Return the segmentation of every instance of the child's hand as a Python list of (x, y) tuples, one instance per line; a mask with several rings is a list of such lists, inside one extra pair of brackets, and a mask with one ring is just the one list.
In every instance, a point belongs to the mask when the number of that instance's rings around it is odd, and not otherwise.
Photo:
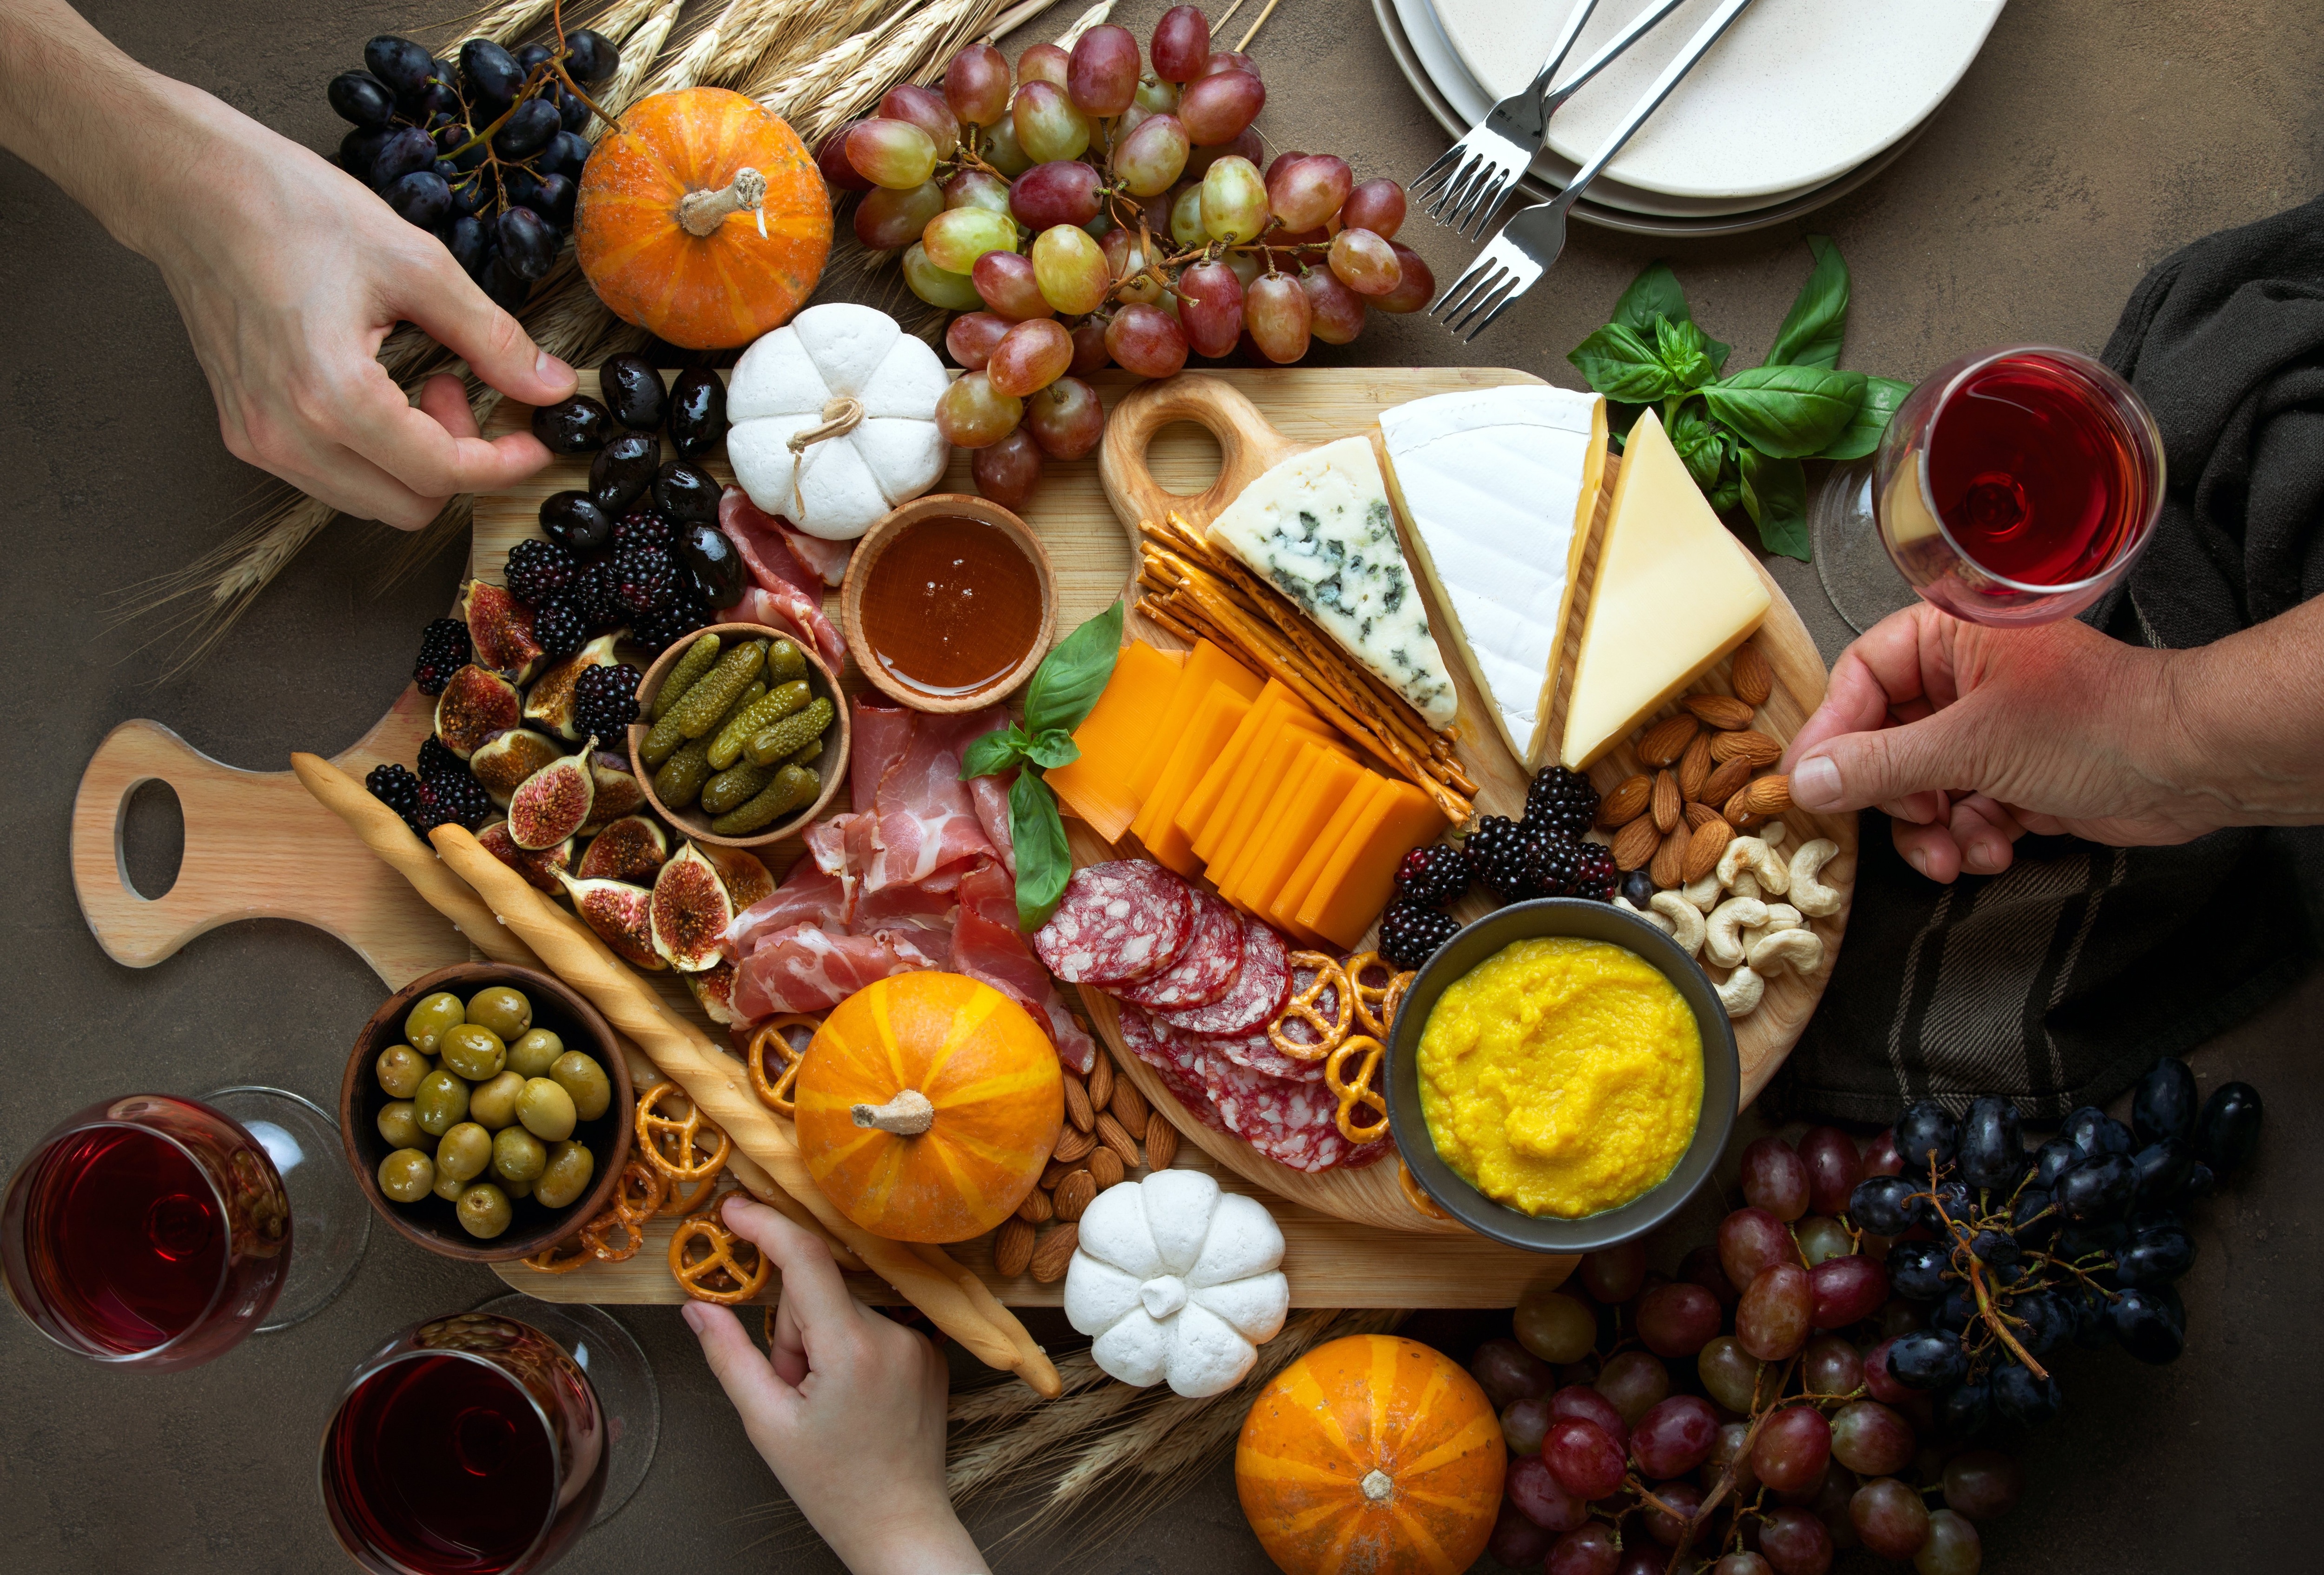
[(771, 1358), (761, 1355), (733, 1312), (714, 1303), (690, 1302), (683, 1314), (699, 1338), (708, 1364), (743, 1421), (747, 1434), (816, 1530), (857, 1575), (980, 1575), (988, 1568), (949, 1504), (944, 1484), (947, 1371), (926, 1338), (853, 1302), (823, 1242), (770, 1208), (737, 1195), (724, 1203), (724, 1222), (767, 1255), (782, 1276)]

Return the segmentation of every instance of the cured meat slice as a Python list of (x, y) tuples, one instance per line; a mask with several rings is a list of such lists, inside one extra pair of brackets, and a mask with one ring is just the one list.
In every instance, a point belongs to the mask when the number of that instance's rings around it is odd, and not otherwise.
[(864, 986), (898, 973), (940, 967), (944, 958), (923, 950), (918, 941), (949, 939), (937, 932), (885, 931), (872, 935), (836, 934), (808, 922), (760, 935), (748, 956), (738, 964), (733, 999), (734, 1009), (748, 1019), (779, 1012), (814, 1013), (829, 1009)]
[(973, 778), (968, 783), (973, 806), (982, 831), (994, 847), (1012, 880), (1017, 871), (1008, 795), (1018, 773), (1013, 769), (1001, 774)]
[(1056, 911), (1032, 940), (1036, 955), (1059, 980), (1110, 987), (1148, 977), (1173, 966), (1188, 940), (1193, 917), (1192, 889), (1179, 877), (1157, 865), (1140, 860), (1116, 860), (1088, 866), (1073, 873)]
[(1286, 949), (1281, 935), (1263, 922), (1249, 921), (1244, 924), (1241, 962), (1232, 987), (1215, 1002), (1201, 1006), (1158, 1014), (1165, 1024), (1182, 1032), (1206, 1036), (1243, 1036), (1274, 1020), (1288, 994), (1291, 980)]
[[(1337, 1102), (1323, 1081), (1304, 1082), (1267, 1076), (1221, 1055), (1213, 1056), (1207, 1069), (1206, 1088), (1229, 1131), (1242, 1138), (1265, 1157), (1300, 1172), (1315, 1172), (1348, 1165), (1363, 1151), (1347, 1142), (1336, 1126)], [(1392, 1145), (1385, 1139), (1365, 1148), (1383, 1150)], [(1369, 1153), (1363, 1163), (1379, 1156)]]
[(1115, 991), (1124, 1000), (1151, 1009), (1183, 1010), (1215, 1003), (1230, 991), (1241, 968), (1243, 921), (1228, 903), (1197, 888), (1190, 893), (1194, 910), (1189, 937), (1175, 965)]
[[(880, 774), (871, 804), (874, 816), (872, 858), (862, 877), (867, 895), (897, 885), (915, 885), (934, 892), (952, 890), (974, 859), (998, 857), (982, 828), (971, 793), (960, 779), (961, 754), (970, 739), (1008, 723), (1007, 713), (995, 707), (956, 717), (918, 717), (900, 755), (892, 755)], [(859, 752), (851, 763), (851, 786), (861, 806), (863, 755)]]
[(996, 865), (982, 864), (959, 883), (957, 914), (952, 923), (951, 967), (956, 971), (986, 983), (1006, 993), (1047, 1028), (1064, 1063), (1085, 1076), (1094, 1063), (1095, 1047), (1088, 1033), (1067, 1010), (1050, 975), (1031, 954), (1018, 927), (1014, 881)]
[(822, 608), (822, 588), (799, 565), (770, 519), (755, 508), (739, 487), (728, 486), (718, 506), (719, 528), (734, 545), (754, 582), (742, 601), (726, 616), (731, 619), (792, 628), (835, 672), (844, 665), (846, 653), (844, 642)]
[(1324, 1076), (1325, 1059), (1306, 1061), (1283, 1053), (1271, 1041), (1266, 1025), (1246, 1035), (1209, 1037), (1200, 1042), (1237, 1063), (1263, 1075), (1296, 1081), (1320, 1081)]
[(1198, 1059), (1190, 1057), (1186, 1048), (1139, 1007), (1126, 1003), (1120, 1007), (1119, 1015), (1123, 1042), (1134, 1056), (1155, 1070), (1171, 1095), (1203, 1124), (1223, 1134), (1228, 1131), (1209, 1097), (1200, 1065), (1207, 1052), (1197, 1052)]

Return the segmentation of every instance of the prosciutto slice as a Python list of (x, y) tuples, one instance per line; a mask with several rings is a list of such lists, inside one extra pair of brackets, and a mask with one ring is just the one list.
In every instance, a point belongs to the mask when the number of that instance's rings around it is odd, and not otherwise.
[(822, 609), (822, 584), (800, 562), (772, 519), (756, 508), (739, 487), (729, 486), (721, 496), (718, 527), (736, 547), (754, 583), (729, 615), (737, 620), (792, 628), (835, 672), (844, 663), (845, 643)]
[(735, 1011), (752, 1020), (783, 1012), (812, 1013), (827, 1010), (866, 985), (898, 973), (936, 967), (939, 960), (918, 948), (905, 933), (891, 931), (859, 936), (835, 932), (813, 924), (800, 923), (761, 936), (738, 970), (733, 998)]

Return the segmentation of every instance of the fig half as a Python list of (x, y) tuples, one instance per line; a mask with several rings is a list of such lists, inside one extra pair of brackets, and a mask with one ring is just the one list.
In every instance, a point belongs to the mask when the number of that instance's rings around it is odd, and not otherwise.
[(565, 747), (544, 734), (521, 727), (508, 729), (493, 736), (475, 749), (469, 758), (469, 768), (498, 804), (506, 807), (514, 790), (532, 774), (565, 755)]
[(505, 821), (493, 821), (476, 833), (478, 842), (507, 866), (522, 875), (530, 885), (553, 896), (561, 892), (558, 874), (570, 867), (574, 845), (569, 838), (547, 848), (533, 851), (517, 847), (511, 837)]
[(777, 884), (762, 861), (749, 850), (713, 846), (703, 850), (717, 872), (735, 912), (743, 912), (774, 892)]
[(668, 837), (659, 823), (640, 814), (616, 820), (600, 830), (586, 849), (576, 872), (580, 879), (651, 880), (669, 857)]
[(682, 975), (686, 983), (702, 1009), (714, 1024), (727, 1027), (740, 1026), (745, 1021), (733, 1005), (733, 994), (736, 980), (736, 968), (733, 962), (722, 959), (709, 969)]
[(609, 880), (578, 880), (559, 871), (558, 877), (584, 922), (622, 959), (649, 971), (662, 969), (667, 966), (653, 947), (650, 913), (652, 894), (647, 888)]
[(721, 946), (733, 914), (733, 906), (715, 868), (690, 840), (662, 866), (654, 882), (651, 906), (651, 934), (657, 953), (679, 971), (691, 973), (710, 969), (721, 958)]
[(627, 755), (599, 749), (589, 757), (595, 791), (590, 822), (583, 827), (585, 833), (601, 829), (614, 820), (641, 810), (646, 801), (643, 788), (631, 770)]
[(531, 850), (544, 849), (572, 838), (587, 820), (594, 800), (594, 780), (585, 754), (560, 757), (527, 777), (510, 795), (507, 821), (510, 836), (518, 848)]
[(608, 634), (589, 642), (573, 655), (546, 669), (531, 685), (525, 698), (523, 714), (526, 721), (545, 727), (569, 742), (579, 742), (581, 736), (574, 718), (574, 689), (579, 674), (592, 667), (616, 665), (615, 635)]
[(520, 695), (514, 685), (497, 673), (472, 662), (455, 672), (437, 702), (434, 731), (440, 741), (464, 761), (471, 759), (476, 750), (495, 734), (517, 727), (521, 721)]
[(479, 579), (469, 582), (463, 594), (462, 611), (478, 662), (507, 675), (514, 682), (521, 685), (532, 676), (545, 654), (535, 635), (532, 613), (501, 586)]

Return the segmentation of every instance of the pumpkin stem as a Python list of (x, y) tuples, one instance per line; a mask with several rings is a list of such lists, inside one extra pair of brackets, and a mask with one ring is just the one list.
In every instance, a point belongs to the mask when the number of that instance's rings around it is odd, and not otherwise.
[(805, 517), (802, 486), (803, 457), (808, 446), (853, 431), (867, 416), (862, 402), (851, 396), (836, 396), (825, 403), (822, 423), (795, 432), (786, 441), (793, 459), (793, 500), (796, 517)]
[(1393, 1493), (1393, 1481), (1384, 1471), (1375, 1468), (1368, 1473), (1360, 1482), (1360, 1487), (1368, 1500), (1377, 1503), (1386, 1501)]
[(703, 238), (713, 234), (731, 213), (748, 210), (758, 214), (762, 235), (764, 224), (762, 206), (769, 188), (765, 176), (753, 168), (738, 169), (732, 182), (724, 189), (689, 191), (680, 201), (678, 217), (681, 227), (689, 234)]
[(899, 1135), (916, 1135), (927, 1133), (933, 1125), (936, 1110), (931, 1101), (918, 1090), (907, 1089), (882, 1105), (855, 1104), (850, 1111), (854, 1125), (859, 1128), (878, 1130)]

